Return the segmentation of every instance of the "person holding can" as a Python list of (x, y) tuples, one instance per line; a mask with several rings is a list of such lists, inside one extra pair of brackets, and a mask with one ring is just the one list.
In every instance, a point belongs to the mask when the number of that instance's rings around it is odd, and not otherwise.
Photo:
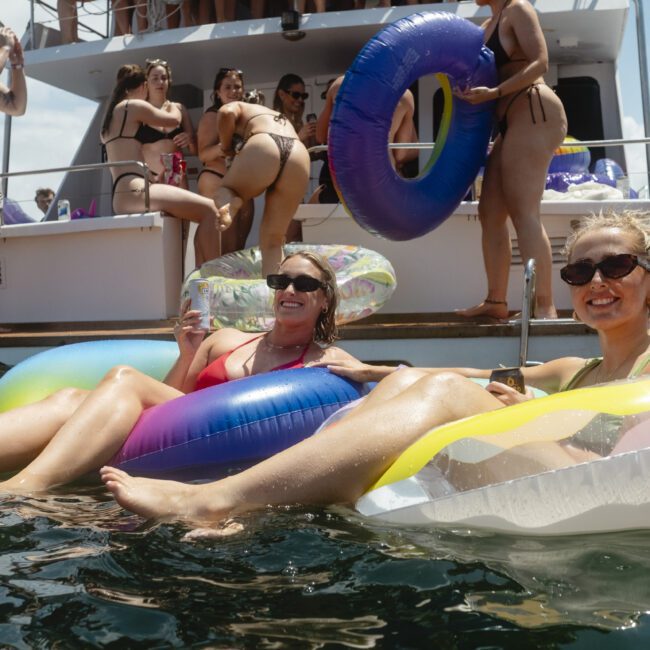
[(96, 470), (116, 453), (145, 409), (174, 399), (184, 394), (244, 377), (276, 370), (302, 367), (309, 362), (354, 358), (342, 349), (331, 346), (336, 336), (335, 316), (338, 298), (335, 273), (325, 259), (310, 252), (297, 252), (285, 258), (266, 283), (274, 290), (275, 323), (270, 331), (260, 334), (224, 328), (206, 336), (206, 331), (197, 327), (201, 314), (186, 302), (174, 331), (180, 355), (162, 383), (130, 367), (120, 366), (112, 369), (94, 390), (64, 389), (36, 403), (0, 414), (0, 473), (20, 470), (15, 476), (0, 484), (0, 493), (43, 491)]
[[(140, 66), (129, 64), (121, 67), (118, 72), (116, 85), (110, 98), (101, 129), (100, 136), (109, 162), (132, 161), (145, 161), (143, 145), (146, 140), (146, 128), (173, 129), (180, 126), (180, 116), (155, 107), (147, 101), (147, 88), (146, 73)], [(163, 211), (175, 217), (199, 223), (194, 240), (195, 261), (197, 266), (220, 255), (219, 230), (224, 230), (230, 223), (222, 221), (213, 201), (182, 188), (164, 184), (156, 183), (149, 186), (149, 209), (153, 211)], [(145, 211), (144, 188), (144, 179), (140, 166), (112, 167), (113, 185), (112, 191), (114, 211), (119, 214), (139, 213)]]
[(179, 121), (179, 125), (172, 129), (158, 128), (144, 124), (141, 128), (141, 139), (145, 161), (155, 176), (155, 181), (175, 185), (188, 190), (187, 177), (185, 173), (183, 151), (195, 156), (197, 152), (196, 139), (193, 126), (187, 109), (182, 103), (169, 101), (168, 96), (172, 81), (172, 72), (168, 62), (161, 59), (147, 59), (145, 71), (147, 79), (148, 101), (155, 107), (172, 115)]
[[(380, 368), (377, 374), (345, 372), (344, 364), (328, 364), (329, 368), (360, 381), (385, 377), (358, 407), (314, 435), (244, 471), (216, 482), (197, 485), (132, 477), (119, 469), (102, 468), (102, 479), (122, 506), (143, 516), (174, 518), (207, 528), (196, 530), (193, 536), (207, 536), (220, 532), (212, 526), (230, 516), (271, 505), (353, 503), (376, 481), (406, 448), (433, 428), (474, 415), (502, 409), (532, 397), (498, 382), (484, 388), (467, 377), (488, 377), (491, 371), (467, 368), (419, 369)], [(566, 357), (522, 369), (527, 384), (552, 393), (650, 374), (650, 335), (648, 331), (648, 313), (650, 302), (650, 228), (633, 214), (614, 214), (587, 219), (567, 240), (568, 262), (561, 271), (561, 277), (570, 287), (574, 309), (580, 320), (597, 331), (603, 356), (590, 359)], [(550, 470), (574, 465), (610, 454), (625, 431), (623, 417), (605, 428), (600, 421), (577, 424), (574, 435), (561, 442), (535, 443), (521, 452), (521, 461), (529, 461)], [(502, 458), (497, 454), (492, 465), (479, 466), (478, 472), (502, 468)], [(516, 478), (519, 467), (515, 463), (508, 478)]]

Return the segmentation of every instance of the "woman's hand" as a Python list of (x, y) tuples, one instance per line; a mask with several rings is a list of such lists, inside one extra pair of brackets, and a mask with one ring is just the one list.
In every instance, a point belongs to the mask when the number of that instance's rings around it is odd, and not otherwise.
[(189, 148), (192, 143), (192, 138), (187, 132), (183, 131), (175, 136), (173, 139), (175, 146), (180, 149)]
[(356, 359), (343, 359), (335, 360), (310, 362), (304, 365), (307, 367), (325, 367), (334, 374), (359, 382), (379, 381), (395, 370), (395, 368), (384, 366), (375, 366), (364, 363)]
[(471, 104), (478, 104), (498, 99), (500, 95), (499, 94), (499, 88), (477, 87), (469, 88), (463, 90), (459, 89), (454, 90), (454, 95), (459, 98)]
[(526, 393), (524, 394), (509, 386), (500, 382), (489, 382), (485, 388), (489, 392), (506, 406), (508, 406), (524, 402), (535, 398), (534, 394), (530, 387), (526, 386)]
[(316, 124), (315, 120), (310, 122), (304, 123), (298, 134), (299, 139), (304, 143), (316, 138)]
[(178, 344), (181, 356), (194, 356), (205, 336), (206, 332), (199, 327), (201, 316), (201, 312), (197, 310), (190, 310), (190, 301), (188, 298), (182, 305), (179, 318), (174, 328), (174, 335)]

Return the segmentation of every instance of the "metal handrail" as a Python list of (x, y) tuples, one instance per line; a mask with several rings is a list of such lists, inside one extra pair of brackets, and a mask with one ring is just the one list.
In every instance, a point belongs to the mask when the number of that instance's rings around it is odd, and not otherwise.
[[(149, 176), (149, 168), (147, 164), (141, 161), (133, 160), (129, 161), (123, 161), (99, 163), (63, 167), (5, 173), (0, 173), (0, 179), (15, 177), (48, 173), (67, 172), (75, 172), (97, 170), (114, 167), (137, 166), (142, 170), (145, 184), (144, 189), (145, 209), (148, 213), (150, 207)], [(4, 217), (0, 209), (0, 226), (4, 225)]]
[(535, 297), (536, 267), (536, 263), (534, 258), (530, 258), (525, 265), (524, 274), (524, 282), (522, 306), (519, 361), (519, 367), (525, 367), (527, 363), (530, 322), (532, 316)]
[[(650, 137), (642, 138), (620, 139), (600, 140), (586, 141), (566, 140), (562, 142), (560, 146), (583, 146), (587, 147), (622, 146), (630, 144), (643, 144), (650, 145)], [(390, 143), (387, 145), (389, 149), (430, 149), (436, 146), (436, 142), (419, 142), (417, 143)], [(308, 147), (308, 152), (313, 153), (327, 151), (329, 145), (325, 144)]]

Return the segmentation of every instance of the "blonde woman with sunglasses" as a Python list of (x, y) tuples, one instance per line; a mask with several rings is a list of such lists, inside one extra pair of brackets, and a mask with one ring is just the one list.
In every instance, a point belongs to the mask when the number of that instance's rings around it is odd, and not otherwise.
[(338, 301), (335, 273), (325, 259), (310, 252), (298, 252), (287, 257), (267, 282), (274, 291), (275, 324), (269, 332), (258, 334), (225, 328), (208, 335), (199, 327), (200, 313), (186, 304), (174, 331), (179, 348), (179, 357), (162, 383), (130, 367), (120, 366), (112, 369), (94, 390), (64, 389), (36, 403), (0, 414), (0, 473), (20, 470), (12, 478), (0, 483), (0, 493), (37, 492), (71, 481), (98, 468), (116, 453), (145, 409), (171, 400), (188, 393), (249, 376), (282, 369), (299, 368), (311, 362), (353, 358), (344, 351), (331, 345), (336, 337), (335, 315)]
[[(506, 385), (492, 382), (485, 389), (467, 377), (489, 377), (490, 371), (467, 368), (445, 369), (413, 369), (377, 368), (374, 377), (368, 365), (348, 362), (327, 365), (339, 374), (365, 379), (385, 377), (359, 407), (317, 434), (243, 472), (214, 483), (199, 485), (135, 478), (119, 470), (104, 468), (101, 476), (122, 506), (144, 516), (175, 518), (208, 527), (230, 515), (271, 505), (349, 503), (360, 497), (409, 445), (435, 426), (509, 406), (532, 397), (530, 390), (525, 396)], [(650, 265), (648, 261), (650, 229), (631, 214), (592, 218), (570, 237), (567, 246), (569, 262), (561, 274), (570, 285), (576, 316), (598, 332), (603, 357), (592, 360), (570, 357), (551, 361), (540, 366), (522, 369), (527, 384), (552, 393), (650, 373), (650, 337), (648, 333), (648, 304), (650, 300)], [(608, 454), (618, 441), (607, 432), (601, 433), (600, 448), (595, 452), (595, 435), (588, 427), (571, 438), (571, 444), (549, 443), (531, 450), (531, 461), (543, 455), (546, 468), (567, 466)], [(214, 534), (212, 527), (196, 531), (197, 536)]]

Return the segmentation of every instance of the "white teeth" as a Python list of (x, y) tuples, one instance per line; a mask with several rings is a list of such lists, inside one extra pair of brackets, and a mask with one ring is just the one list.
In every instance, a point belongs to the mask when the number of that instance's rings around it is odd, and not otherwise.
[(614, 300), (613, 298), (605, 298), (601, 299), (594, 299), (590, 302), (594, 305), (598, 305), (596, 306), (610, 304), (615, 301)]
[(284, 307), (294, 308), (301, 307), (301, 303), (289, 301), (282, 301), (281, 304)]

